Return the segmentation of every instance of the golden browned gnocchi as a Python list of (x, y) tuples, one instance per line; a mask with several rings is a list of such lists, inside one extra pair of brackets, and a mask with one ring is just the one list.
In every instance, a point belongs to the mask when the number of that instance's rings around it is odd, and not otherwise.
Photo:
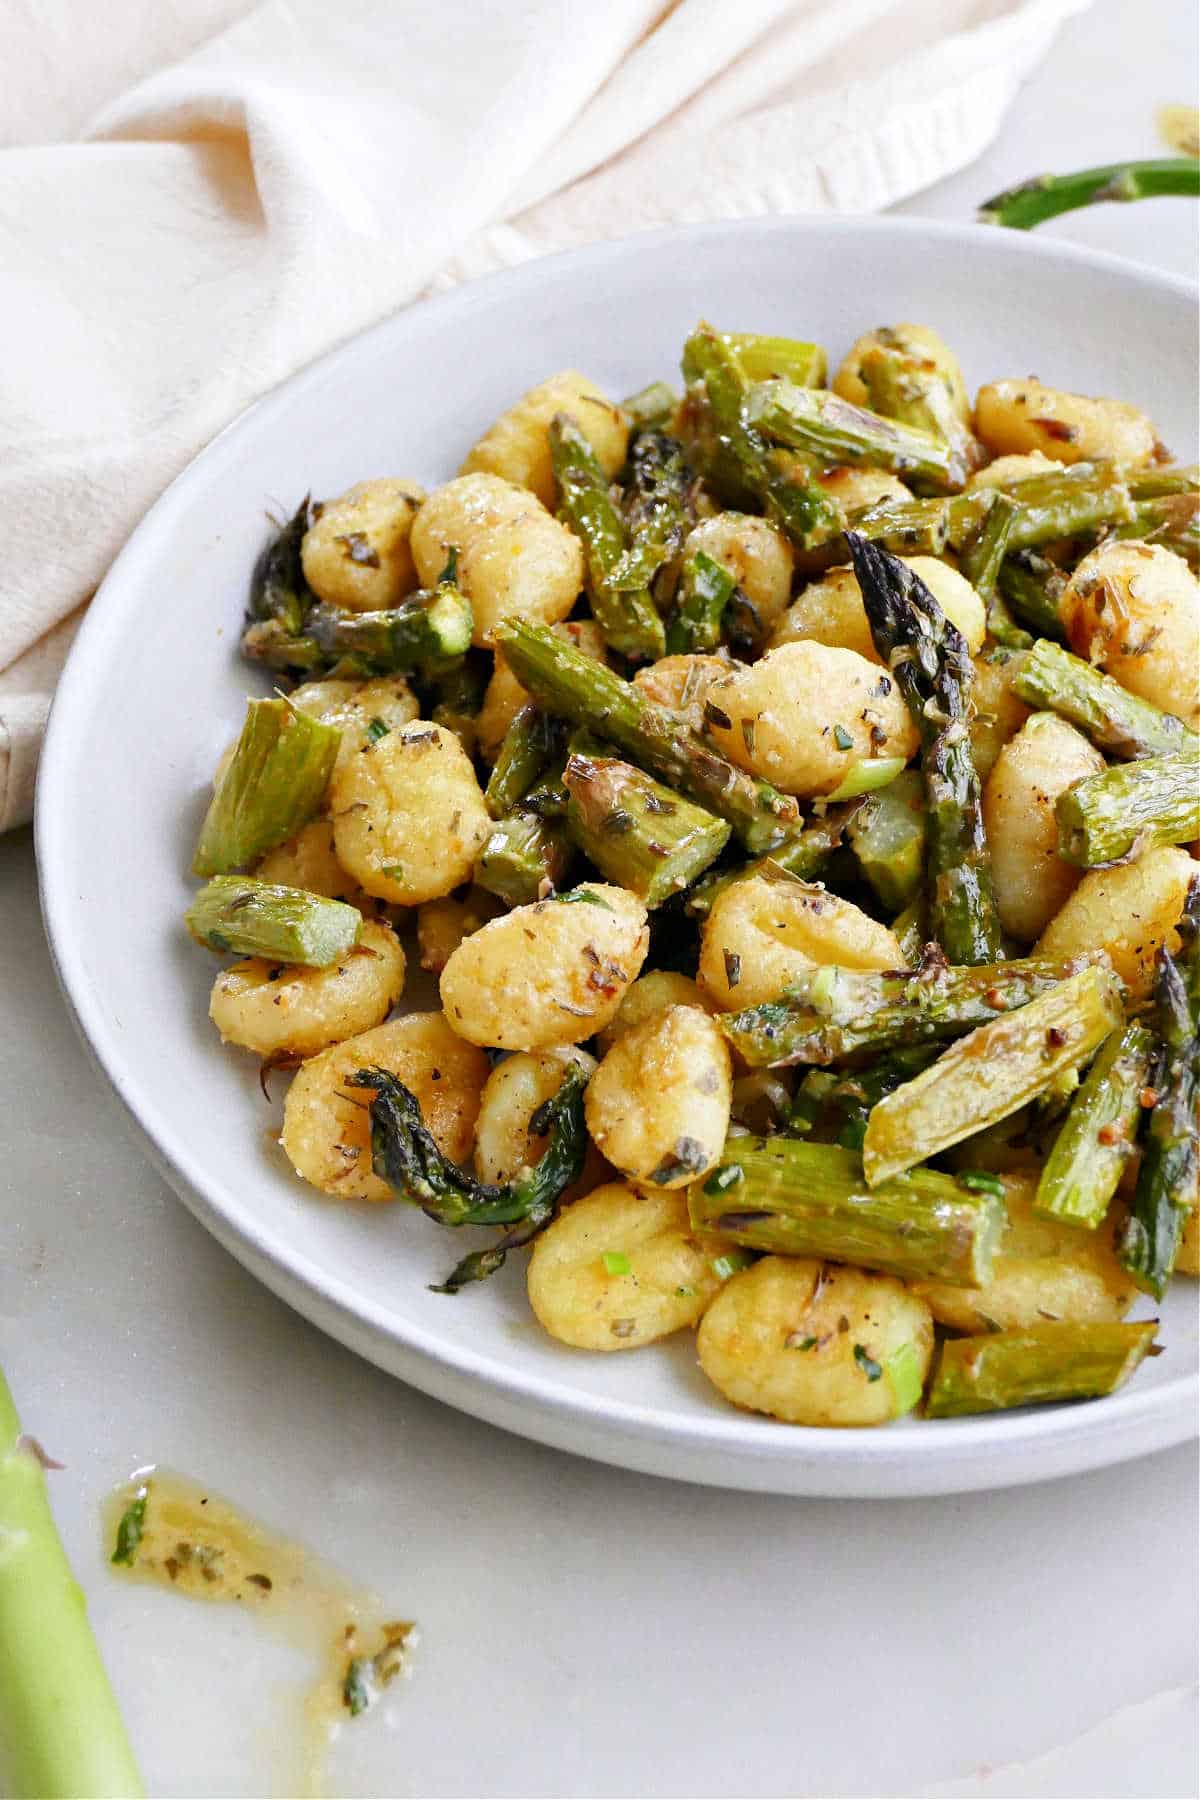
[(622, 1182), (604, 1185), (566, 1208), (534, 1243), (527, 1276), (528, 1297), (536, 1317), (550, 1335), (571, 1346), (600, 1352), (635, 1349), (695, 1323), (721, 1285), (720, 1263), (726, 1247), (720, 1238), (702, 1245), (692, 1233), (685, 1194), (677, 1190), (649, 1189)]
[(328, 680), (307, 683), (295, 688), (289, 698), (298, 709), (342, 731), (335, 768), (342, 766), (368, 745), (381, 726), (390, 731), (413, 721), (419, 716), (418, 702), (406, 680), (399, 675), (366, 681)]
[(725, 657), (703, 654), (673, 654), (638, 670), (634, 676), (634, 684), (651, 703), (683, 715), (693, 730), (700, 732), (705, 728), (705, 703), (711, 685), (730, 674), (731, 663)]
[[(548, 1137), (531, 1132), (531, 1120), (539, 1107), (557, 1093), (569, 1068), (577, 1067), (590, 1077), (596, 1067), (596, 1059), (575, 1046), (535, 1053), (519, 1052), (503, 1057), (491, 1071), (484, 1088), (476, 1127), (475, 1170), (483, 1180), (497, 1185), (514, 1179), (522, 1170), (535, 1164), (547, 1148)], [(589, 1144), (580, 1176), (563, 1193), (566, 1203), (598, 1186), (612, 1173), (594, 1145)]]
[(256, 879), (303, 890), (310, 893), (347, 902), (370, 914), (378, 913), (382, 904), (364, 891), (337, 861), (332, 821), (325, 815), (309, 822), (293, 837), (266, 855), (253, 871)]
[(1048, 472), (1059, 466), (1038, 449), (1025, 454), (1015, 454), (997, 457), (983, 468), (974, 472), (969, 479), (968, 486), (970, 490), (1004, 488), (1018, 484), (1022, 481)]
[(1200, 584), (1182, 559), (1161, 546), (1119, 541), (1099, 547), (1079, 563), (1060, 599), (1060, 613), (1072, 648), (1081, 656), (1104, 669), (1132, 693), (1177, 716), (1194, 731), (1200, 727)]
[(446, 1157), (463, 1163), (469, 1155), (488, 1065), (485, 1053), (456, 1036), (440, 1013), (411, 1013), (344, 1041), (305, 1062), (295, 1075), (285, 1101), (281, 1143), (296, 1172), (322, 1192), (344, 1199), (380, 1202), (394, 1198), (390, 1187), (373, 1172), (370, 1141), (372, 1090), (347, 1085), (350, 1076), (363, 1069), (381, 1068), (398, 1077), (418, 1099), (425, 1123)]
[(534, 1050), (583, 1042), (611, 1021), (627, 988), (641, 970), (649, 940), (645, 908), (631, 893), (604, 883), (591, 883), (557, 899), (521, 906), (467, 938), (451, 956), (441, 975), (441, 995), (445, 1013), (455, 1030), (476, 1044), (508, 1049)]
[[(479, 749), (485, 760), (494, 764), (505, 735), (513, 719), (530, 698), (510, 669), (502, 653), (496, 651), (494, 666), (476, 722)], [(592, 620), (562, 620), (553, 627), (554, 631), (582, 652), (598, 661), (606, 660), (606, 643), (598, 627)]]
[(1114, 1247), (1114, 1217), (1094, 1231), (1040, 1216), (1031, 1209), (1037, 1182), (1037, 1173), (1015, 1172), (1002, 1176), (1007, 1222), (999, 1239), (991, 1283), (977, 1289), (926, 1281), (913, 1283), (913, 1291), (924, 1298), (938, 1323), (967, 1333), (1023, 1327), (1043, 1320), (1106, 1321), (1123, 1318), (1138, 1294), (1129, 1273), (1118, 1262)]
[(1050, 387), (1031, 377), (990, 383), (979, 390), (975, 411), (976, 430), (981, 440), (996, 456), (1040, 452), (1057, 464), (1102, 459), (1133, 466), (1145, 463), (1155, 451), (1158, 436), (1150, 419), (1138, 408), (1117, 400), (1085, 396)]
[(881, 470), (846, 465), (825, 470), (817, 476), (817, 483), (839, 504), (846, 515), (882, 504), (908, 502), (912, 497), (911, 492), (898, 477)]
[(812, 642), (794, 642), (768, 652), (758, 663), (737, 669), (711, 685), (705, 704), (706, 729), (730, 761), (793, 795), (813, 797), (833, 794), (861, 763), (883, 757), (907, 762), (918, 749), (917, 731), (893, 678), (855, 652)]
[(871, 391), (863, 376), (863, 364), (881, 349), (899, 351), (939, 377), (953, 415), (966, 425), (970, 422), (971, 410), (959, 360), (938, 333), (920, 324), (902, 323), (894, 326), (877, 328), (857, 340), (836, 373), (832, 385), (833, 391), (853, 404), (868, 408), (872, 405)]
[(417, 910), (417, 933), (421, 968), (439, 975), (450, 956), (467, 937), (504, 910), (500, 901), (484, 889), (474, 885), (461, 895), (452, 895), (422, 904)]
[(711, 1381), (733, 1404), (795, 1424), (835, 1427), (875, 1426), (911, 1411), (920, 1396), (933, 1351), (933, 1324), (928, 1305), (892, 1277), (804, 1258), (768, 1256), (733, 1277), (705, 1311), (696, 1340), (701, 1367)]
[(584, 1112), (590, 1135), (607, 1160), (631, 1180), (663, 1187), (680, 1187), (712, 1168), (721, 1154), (730, 1122), (732, 1066), (728, 1046), (710, 1015), (693, 1005), (667, 1007), (625, 1030), (605, 1055), (587, 1087)]
[(833, 964), (850, 969), (900, 969), (906, 962), (895, 935), (852, 903), (819, 886), (792, 879), (772, 879), (757, 875), (732, 883), (716, 898), (703, 928), (698, 975), (703, 992), (722, 1010), (742, 1009), (778, 998), (797, 974), (812, 967)]
[(316, 597), (331, 605), (356, 611), (392, 608), (416, 586), (417, 577), (410, 542), (414, 519), (425, 496), (421, 486), (405, 480), (385, 478), (360, 482), (338, 498), (314, 507), (314, 521), (303, 537), (301, 555), (304, 576)]
[(1180, 947), (1177, 929), (1195, 864), (1186, 852), (1171, 846), (1149, 849), (1131, 863), (1088, 871), (1038, 940), (1033, 954), (1063, 960), (1103, 949), (1134, 998), (1146, 997), (1153, 985), (1156, 955), (1164, 945), (1174, 953)]
[(1031, 709), (1018, 697), (1013, 684), (1019, 665), (1019, 659), (1002, 654), (977, 657), (974, 662), (972, 685), (973, 715), (969, 724), (973, 759), (980, 782), (986, 781), (1004, 745), (1016, 734), (1031, 715)]
[[(870, 662), (880, 663), (868, 623), (857, 578), (851, 568), (837, 568), (807, 586), (793, 602), (777, 628), (769, 649), (787, 643), (807, 640), (852, 650)], [(981, 650), (986, 634), (986, 608), (973, 587), (957, 570), (933, 557), (914, 556), (901, 559), (922, 579), (947, 616), (964, 636), (972, 654)]]
[(736, 621), (741, 634), (759, 645), (767, 641), (788, 605), (794, 564), (793, 550), (784, 536), (764, 518), (733, 512), (720, 512), (696, 526), (687, 538), (683, 553), (685, 560), (702, 552), (730, 573), (748, 604)]
[(672, 1006), (694, 1006), (703, 1011), (708, 1011), (708, 1002), (693, 979), (677, 971), (665, 970), (651, 970), (630, 985), (611, 1023), (597, 1035), (597, 1043), (602, 1052), (608, 1050), (624, 1032)]
[(1043, 930), (1077, 886), (1082, 872), (1059, 857), (1055, 800), (1078, 781), (1105, 769), (1104, 758), (1078, 730), (1052, 713), (1035, 713), (1001, 750), (984, 787), (982, 805), (998, 909), (1004, 929), (1022, 942), (1031, 942)]
[(566, 618), (583, 586), (583, 551), (579, 539), (552, 515), (533, 493), (493, 474), (475, 473), (461, 476), (435, 491), (419, 510), (412, 532), (412, 550), (421, 580), (427, 586), (435, 584), (452, 549), (458, 551), (457, 580), (474, 613), (473, 643), (487, 647), (500, 620), (511, 615), (548, 624)]
[(338, 859), (367, 892), (398, 905), (414, 905), (447, 895), (470, 878), (476, 858), (492, 826), (472, 764), (454, 734), (430, 722), (415, 721), (387, 734), (336, 769), (328, 792)]
[(208, 1011), (222, 1038), (265, 1057), (310, 1055), (379, 1024), (404, 993), (405, 953), (391, 929), (380, 921), (365, 921), (357, 944), (334, 964), (318, 968), (274, 964), (263, 958), (248, 958), (219, 973), (213, 986)]
[(623, 414), (587, 376), (571, 369), (552, 376), (528, 391), (490, 427), (464, 458), (459, 475), (485, 472), (532, 491), (546, 507), (554, 507), (557, 497), (548, 439), (548, 427), (557, 413), (570, 415), (590, 444), (606, 476), (613, 477), (624, 463), (629, 429)]

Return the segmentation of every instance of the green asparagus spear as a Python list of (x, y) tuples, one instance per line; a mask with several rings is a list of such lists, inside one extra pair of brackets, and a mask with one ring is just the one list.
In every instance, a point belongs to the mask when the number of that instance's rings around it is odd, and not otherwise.
[(1135, 513), (1127, 482), (1118, 468), (1111, 464), (1082, 462), (1029, 476), (1012, 484), (1008, 491), (1019, 507), (1010, 532), (1009, 547), (1013, 550), (1033, 547), (1131, 521)]
[(1154, 499), (1183, 495), (1200, 496), (1200, 465), (1152, 465), (1129, 472), (1128, 481), (1131, 495), (1136, 503)]
[(250, 864), (296, 833), (319, 810), (337, 753), (341, 732), (298, 711), (285, 698), (249, 700), (241, 735), (208, 808), (193, 861), (193, 873), (201, 877), (227, 873)]
[(737, 769), (691, 731), (683, 717), (650, 703), (637, 687), (586, 656), (545, 627), (509, 617), (497, 627), (496, 640), (515, 676), (542, 707), (613, 743), (633, 761), (730, 822), (751, 854), (767, 853), (782, 843), (799, 820), (795, 800)]
[(925, 1169), (867, 1190), (858, 1153), (838, 1146), (805, 1142), (789, 1136), (761, 1137), (731, 1136), (714, 1171), (689, 1188), (689, 1210), (693, 1229), (718, 1233), (746, 1246), (779, 1254), (816, 1257), (884, 1270), (907, 1279), (931, 1279), (972, 1288), (991, 1280), (992, 1255), (1005, 1219), (1003, 1203), (992, 1194), (971, 1192), (948, 1175)]
[(469, 758), (474, 756), (478, 741), (477, 719), (480, 712), (490, 673), (490, 658), (482, 651), (469, 652), (433, 680), (427, 699), (432, 702), (427, 717), (457, 736)]
[(219, 876), (211, 880), (196, 896), (185, 915), (185, 923), (195, 940), (210, 949), (242, 956), (260, 956), (288, 964), (326, 967), (347, 953), (359, 939), (363, 919), (356, 907), (303, 890), (243, 877)]
[(1057, 645), (1040, 639), (1020, 660), (1012, 685), (1019, 698), (1035, 709), (1055, 711), (1083, 731), (1107, 755), (1125, 759), (1190, 749), (1197, 741), (1179, 719), (1124, 689), (1117, 681)]
[(1135, 760), (1081, 780), (1057, 799), (1058, 854), (1066, 861), (1085, 869), (1124, 860), (1151, 846), (1188, 843), (1200, 838), (1200, 744), (1196, 748)]
[(819, 467), (834, 464), (863, 464), (884, 468), (940, 493), (962, 488), (970, 470), (962, 453), (929, 433), (853, 405), (828, 390), (801, 388), (783, 380), (752, 384), (741, 409), (748, 428), (816, 460)]
[(1127, 1323), (1056, 1321), (978, 1336), (948, 1339), (943, 1343), (925, 1408), (927, 1418), (945, 1418), (1106, 1396), (1124, 1384), (1150, 1350), (1159, 1321)]
[(1109, 970), (1094, 966), (1066, 979), (1024, 1007), (980, 1027), (951, 1046), (932, 1066), (872, 1108), (862, 1149), (867, 1183), (873, 1187), (1007, 1117), (1038, 1097), (1063, 1070), (1079, 1068), (1122, 1021), (1121, 984)]
[(571, 754), (562, 778), (570, 796), (566, 824), (573, 841), (609, 880), (634, 892), (651, 910), (691, 884), (719, 855), (730, 837), (730, 825), (652, 779), (631, 764), (610, 757)]
[(240, 641), (240, 652), (246, 660), (295, 681), (314, 678), (328, 670), (326, 654), (314, 636), (308, 633), (294, 634), (278, 618), (247, 624)]
[(1064, 632), (1059, 610), (1060, 599), (1069, 581), (1069, 575), (1048, 559), (1031, 548), (1005, 556), (998, 573), (997, 582), (999, 597), (1005, 601), (1012, 615), (1025, 624), (1035, 636), (1061, 639)]
[(993, 963), (1001, 952), (1002, 936), (994, 898), (981, 807), (981, 786), (973, 763), (968, 724), (972, 664), (966, 643), (919, 577), (907, 564), (853, 532), (846, 535), (877, 652), (893, 671), (920, 734), (928, 820), (928, 868), (931, 929), (953, 964)]
[(867, 972), (826, 966), (797, 976), (782, 999), (721, 1016), (718, 1024), (750, 1068), (799, 1063), (823, 1065), (841, 1062), (853, 1056), (961, 1036), (1048, 993), (1078, 966), (1033, 958), (981, 966), (951, 967), (936, 946), (929, 946), (916, 972)]
[(668, 654), (690, 654), (715, 650), (720, 642), (724, 615), (737, 586), (734, 576), (705, 552), (699, 551), (684, 564), (674, 608), (666, 632), (666, 649)]
[(466, 1256), (434, 1291), (453, 1293), (467, 1283), (486, 1278), (502, 1266), (508, 1249), (528, 1242), (555, 1217), (561, 1194), (581, 1173), (588, 1140), (582, 1101), (588, 1075), (576, 1065), (567, 1065), (559, 1089), (534, 1112), (529, 1125), (530, 1136), (549, 1138), (538, 1163), (522, 1169), (512, 1181), (498, 1185), (483, 1182), (449, 1161), (424, 1123), (417, 1098), (395, 1075), (378, 1068), (365, 1068), (348, 1077), (350, 1085), (375, 1090), (370, 1106), (372, 1155), (375, 1172), (402, 1198), (422, 1208), (433, 1221), (448, 1227), (502, 1225), (513, 1227), (490, 1250)]
[(882, 416), (925, 433), (945, 443), (967, 473), (981, 466), (987, 455), (955, 407), (953, 392), (944, 373), (927, 359), (905, 349), (888, 328), (882, 328), (875, 334), (878, 341), (860, 358), (859, 369), (872, 409)]
[(862, 801), (854, 800), (846, 804), (829, 807), (803, 827), (797, 829), (770, 855), (736, 867), (714, 870), (704, 877), (688, 892), (685, 909), (694, 917), (706, 918), (720, 893), (736, 882), (759, 876), (812, 880), (819, 876), (842, 841), (844, 833)]
[(1183, 558), (1195, 572), (1200, 562), (1200, 496), (1188, 493), (1135, 501), (1133, 520), (1107, 529), (1104, 538), (1140, 540), (1167, 549)]
[(1023, 647), (1031, 641), (1018, 625), (998, 588), (999, 576), (1018, 511), (1017, 503), (1006, 494), (994, 491), (992, 502), (962, 552), (960, 560), (961, 571), (974, 587), (987, 607), (988, 632), (996, 641), (1014, 647)]
[(88, 1621), (83, 1593), (74, 1578), (58, 1535), (48, 1498), (43, 1455), (35, 1439), (23, 1435), (10, 1390), (0, 1372), (0, 1783), (13, 1800), (80, 1800), (81, 1796), (136, 1797), (143, 1791), (128, 1739)]
[(301, 545), (309, 524), (310, 498), (307, 494), (293, 515), (278, 531), (259, 556), (252, 574), (247, 623), (274, 621), (285, 635), (296, 637), (302, 633), (306, 613), (312, 597), (304, 578), (301, 561)]
[(905, 965), (909, 967), (917, 967), (924, 957), (928, 941), (927, 914), (923, 885), (913, 900), (892, 922), (891, 928), (903, 954)]
[(560, 725), (532, 705), (525, 705), (515, 715), (501, 744), (485, 793), (486, 802), (492, 817), (499, 820), (513, 812), (532, 786), (556, 759), (561, 763), (562, 733)]
[(907, 1046), (887, 1052), (865, 1067), (852, 1069), (841, 1075), (817, 1067), (809, 1070), (797, 1088), (787, 1122), (787, 1136), (812, 1136), (815, 1142), (833, 1142), (860, 1153), (869, 1111), (879, 1100), (923, 1070), (941, 1053), (938, 1042)]
[(679, 403), (678, 396), (668, 383), (661, 381), (653, 381), (621, 402), (621, 410), (628, 420), (632, 433), (636, 434), (644, 430), (664, 430), (668, 428)]
[(866, 796), (847, 827), (847, 837), (861, 869), (883, 906), (890, 912), (900, 912), (913, 901), (922, 884), (926, 844), (926, 822), (923, 781), (919, 771), (904, 769), (884, 789)]
[(522, 810), (496, 822), (475, 863), (474, 881), (512, 907), (527, 904), (543, 897), (547, 891), (560, 887), (571, 859), (572, 847), (561, 824)]
[(437, 675), (469, 648), (473, 626), (471, 606), (452, 580), (443, 580), (432, 591), (413, 594), (392, 610), (355, 612), (319, 605), (308, 614), (307, 633), (321, 649), (327, 670), (355, 678), (395, 674)]
[(827, 358), (823, 348), (813, 343), (789, 338), (751, 333), (723, 333), (720, 341), (735, 357), (747, 380), (753, 382), (774, 379), (785, 379), (803, 387), (823, 387), (827, 376)]
[(552, 462), (559, 495), (559, 514), (583, 543), (588, 571), (588, 589), (592, 612), (608, 643), (621, 654), (635, 660), (656, 660), (666, 649), (662, 623), (650, 597), (647, 576), (641, 562), (631, 563), (624, 524), (592, 447), (569, 414), (557, 414), (548, 428)]
[(1200, 1199), (1200, 1142), (1197, 1109), (1200, 1104), (1200, 875), (1193, 877), (1178, 929), (1182, 947), (1179, 959), (1164, 949), (1159, 954), (1155, 994), (1155, 1021), (1162, 1043), (1150, 1078), (1155, 1100), (1145, 1135), (1135, 1195), (1117, 1254), (1141, 1289), (1161, 1300), (1174, 1267), (1187, 1215)]
[(624, 505), (624, 522), (628, 540), (624, 571), (626, 580), (638, 576), (648, 588), (665, 568), (674, 564), (695, 518), (690, 498), (696, 481), (679, 440), (663, 433), (646, 431), (636, 437), (629, 452), (627, 484)]
[(1148, 1079), (1153, 1039), (1145, 1027), (1135, 1022), (1113, 1032), (1095, 1058), (1085, 1080), (1078, 1089), (1041, 1172), (1034, 1205), (1037, 1211), (1094, 1230), (1101, 1224), (1134, 1146), (1141, 1114), (1140, 1099)]
[(1200, 161), (1193, 157), (1138, 160), (1089, 168), (1062, 175), (1041, 175), (1027, 180), (984, 201), (978, 217), (981, 222), (1025, 231), (1065, 212), (1100, 202), (1129, 202), (1157, 196), (1200, 197)]

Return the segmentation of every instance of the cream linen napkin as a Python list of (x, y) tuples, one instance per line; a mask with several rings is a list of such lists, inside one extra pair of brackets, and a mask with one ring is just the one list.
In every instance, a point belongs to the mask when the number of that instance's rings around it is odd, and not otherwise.
[(273, 0), (249, 8), (232, 0), (117, 0), (80, 33), (76, 0), (15, 0), (0, 17), (0, 193), (0, 830), (27, 819), (49, 699), (79, 612), (140, 515), (193, 454), (242, 407), (324, 349), (429, 289), (566, 246), (675, 221), (786, 211), (881, 209), (976, 157), (1061, 22), (1089, 0), (587, 0)]

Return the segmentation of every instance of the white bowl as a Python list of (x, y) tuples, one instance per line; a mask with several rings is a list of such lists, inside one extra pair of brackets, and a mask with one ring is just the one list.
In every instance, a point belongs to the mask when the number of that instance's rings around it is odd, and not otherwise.
[(1193, 445), (1194, 296), (1184, 284), (1098, 255), (1002, 231), (894, 220), (795, 218), (688, 228), (607, 244), (518, 268), (399, 314), (297, 375), (227, 429), (166, 492), (132, 537), (90, 608), (55, 701), (39, 784), (37, 825), (44, 914), (60, 978), (86, 1040), (165, 1176), (204, 1225), (270, 1288), (333, 1336), (432, 1395), (510, 1430), (613, 1463), (713, 1484), (808, 1495), (921, 1495), (1034, 1481), (1143, 1454), (1185, 1438), (1196, 1424), (1196, 1318), (1189, 1284), (1177, 1284), (1162, 1312), (1165, 1352), (1111, 1400), (985, 1418), (838, 1432), (784, 1426), (728, 1408), (697, 1369), (690, 1332), (635, 1355), (590, 1355), (557, 1346), (534, 1324), (524, 1297), (520, 1256), (494, 1281), (451, 1298), (428, 1291), (465, 1246), (409, 1208), (355, 1209), (329, 1203), (294, 1177), (267, 1137), (279, 1111), (263, 1103), (252, 1058), (222, 1050), (205, 1014), (213, 966), (182, 931), (190, 854), (217, 755), (236, 730), (253, 677), (235, 654), (249, 571), (266, 532), (265, 515), (379, 473), (436, 481), (452, 474), (469, 443), (522, 390), (558, 367), (579, 365), (617, 396), (676, 369), (682, 338), (700, 315), (730, 327), (815, 337), (837, 360), (858, 333), (883, 320), (920, 320), (939, 328), (961, 356), (969, 383), (1032, 371), (1064, 387), (1114, 394), (1144, 405), (1181, 456)]

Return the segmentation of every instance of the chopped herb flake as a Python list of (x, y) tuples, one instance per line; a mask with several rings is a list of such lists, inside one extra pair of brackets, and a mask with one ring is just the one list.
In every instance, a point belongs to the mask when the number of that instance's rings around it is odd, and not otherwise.
[(854, 740), (852, 734), (845, 729), (841, 724), (836, 724), (833, 731), (835, 743), (840, 750), (847, 751), (853, 748)]
[(741, 956), (737, 953), (724, 948), (723, 953), (724, 966), (727, 983), (731, 989), (739, 984), (741, 976)]
[(853, 1347), (853, 1354), (855, 1362), (864, 1374), (867, 1380), (872, 1383), (879, 1380), (883, 1372), (882, 1365), (874, 1359), (870, 1355), (863, 1345), (856, 1343)]
[(790, 1332), (785, 1339), (785, 1349), (809, 1352), (817, 1346), (818, 1340), (814, 1335), (802, 1335), (797, 1332)]
[(399, 882), (404, 881), (404, 870), (402, 865), (398, 864), (383, 865), (379, 872), (385, 878)]
[(379, 717), (373, 717), (366, 727), (364, 734), (370, 743), (374, 744), (389, 733), (391, 728)]
[(132, 1566), (143, 1535), (149, 1488), (146, 1484), (138, 1488), (133, 1500), (123, 1513), (118, 1525), (115, 1548), (111, 1560), (114, 1564)]
[(628, 1256), (619, 1252), (604, 1252), (602, 1258), (603, 1263), (607, 1273), (612, 1276), (628, 1275), (632, 1272)]
[(563, 904), (580, 903), (593, 904), (611, 912), (615, 909), (606, 900), (588, 888), (579, 888), (571, 892), (557, 897), (558, 903)]
[(710, 1194), (720, 1194), (741, 1182), (744, 1177), (742, 1168), (736, 1164), (728, 1164), (716, 1169), (709, 1177), (705, 1184), (704, 1191)]
[(755, 1253), (738, 1247), (711, 1259), (711, 1265), (714, 1272), (720, 1280), (725, 1281), (735, 1274), (751, 1265), (755, 1259)]
[(1002, 1181), (996, 1176), (990, 1173), (981, 1171), (963, 1171), (956, 1176), (960, 1185), (972, 1191), (990, 1194), (1002, 1199), (1005, 1195), (1005, 1189)]

